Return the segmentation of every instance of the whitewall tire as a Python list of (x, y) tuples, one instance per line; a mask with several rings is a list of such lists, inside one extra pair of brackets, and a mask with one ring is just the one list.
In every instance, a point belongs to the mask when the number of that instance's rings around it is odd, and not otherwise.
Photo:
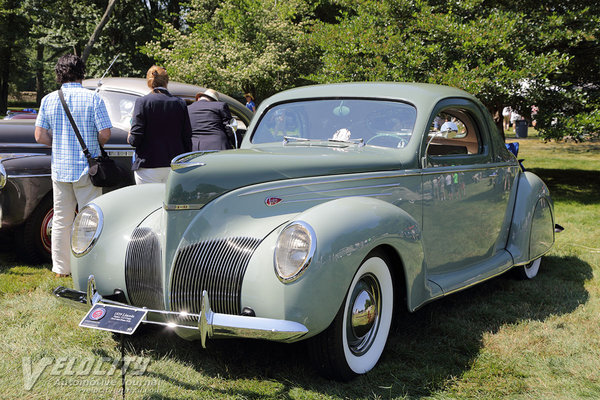
[(375, 367), (384, 350), (390, 330), (392, 322), (394, 303), (394, 289), (392, 277), (387, 259), (383, 254), (377, 252), (370, 254), (360, 266), (353, 279), (343, 303), (333, 322), (325, 331), (313, 338), (310, 344), (312, 357), (320, 371), (325, 376), (341, 380), (348, 380), (357, 375), (366, 373)]

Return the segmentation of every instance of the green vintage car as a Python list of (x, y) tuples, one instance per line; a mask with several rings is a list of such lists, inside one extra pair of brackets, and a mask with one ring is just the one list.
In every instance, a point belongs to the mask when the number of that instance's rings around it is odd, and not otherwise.
[(287, 342), (306, 340), (318, 371), (337, 379), (348, 379), (373, 369), (384, 350), (394, 315), (403, 309), (414, 311), (431, 301), (511, 270), (531, 279), (537, 274), (542, 256), (552, 248), (555, 232), (553, 205), (547, 186), (534, 174), (522, 170), (517, 159), (507, 149), (485, 107), (474, 96), (454, 88), (423, 84), (381, 83), (352, 83), (304, 87), (279, 93), (263, 102), (252, 120), (240, 149), (211, 153), (189, 153), (173, 159), (168, 183), (126, 187), (99, 197), (79, 212), (72, 232), (73, 288), (57, 288), (54, 294), (89, 308), (115, 305), (146, 311), (143, 323), (170, 325), (182, 338), (200, 340), (202, 345), (211, 337), (245, 337)]

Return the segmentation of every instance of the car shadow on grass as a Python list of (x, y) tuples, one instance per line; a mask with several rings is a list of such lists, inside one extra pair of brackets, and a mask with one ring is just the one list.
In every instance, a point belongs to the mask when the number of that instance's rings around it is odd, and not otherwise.
[[(429, 304), (414, 313), (400, 313), (397, 323), (390, 336), (386, 350), (377, 367), (371, 372), (348, 383), (331, 382), (318, 376), (312, 367), (304, 343), (286, 344), (249, 340), (208, 340), (208, 349), (202, 349), (199, 342), (189, 342), (181, 339), (172, 332), (162, 328), (146, 328), (139, 334), (127, 339), (126, 347), (129, 353), (151, 356), (155, 360), (166, 358), (192, 367), (194, 371), (203, 376), (224, 379), (230, 382), (226, 389), (208, 388), (204, 385), (191, 383), (201, 380), (192, 378), (185, 382), (163, 373), (154, 373), (150, 367), (146, 374), (186, 390), (209, 392), (213, 396), (226, 395), (247, 398), (261, 398), (261, 394), (234, 384), (250, 380), (278, 382), (278, 389), (267, 397), (293, 398), (292, 391), (298, 388), (331, 396), (346, 398), (379, 396), (383, 398), (401, 397), (414, 398), (430, 395), (444, 388), (447, 382), (471, 369), (473, 363), (483, 347), (483, 335), (496, 333), (504, 326), (530, 321), (543, 321), (550, 316), (557, 316), (570, 313), (589, 299), (584, 283), (593, 277), (591, 266), (576, 257), (544, 257), (540, 274), (532, 281), (519, 281), (506, 274), (479, 285)], [(150, 399), (157, 398), (149, 392), (145, 398)]]
[(566, 170), (556, 169), (547, 169), (536, 168), (529, 170), (541, 178), (545, 182), (549, 189), (554, 202), (565, 201), (577, 202), (586, 205), (596, 204), (600, 203), (600, 185), (597, 183), (600, 182), (600, 171), (590, 170), (578, 170), (570, 169)]

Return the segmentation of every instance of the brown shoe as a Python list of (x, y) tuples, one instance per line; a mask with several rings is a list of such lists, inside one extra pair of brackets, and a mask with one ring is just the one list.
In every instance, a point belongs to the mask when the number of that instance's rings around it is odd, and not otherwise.
[(56, 273), (56, 277), (59, 278), (63, 278), (68, 277), (72, 274), (64, 274)]

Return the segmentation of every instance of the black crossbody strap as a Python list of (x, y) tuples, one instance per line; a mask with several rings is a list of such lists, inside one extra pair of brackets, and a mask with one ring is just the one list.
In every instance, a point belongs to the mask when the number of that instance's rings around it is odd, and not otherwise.
[[(62, 89), (58, 89), (58, 95), (68, 118), (73, 128), (82, 149), (84, 154), (88, 160), (88, 164), (91, 157), (91, 155), (83, 139), (75, 122), (68, 106), (66, 103)], [(102, 155), (106, 156), (105, 150), (99, 144)]]

